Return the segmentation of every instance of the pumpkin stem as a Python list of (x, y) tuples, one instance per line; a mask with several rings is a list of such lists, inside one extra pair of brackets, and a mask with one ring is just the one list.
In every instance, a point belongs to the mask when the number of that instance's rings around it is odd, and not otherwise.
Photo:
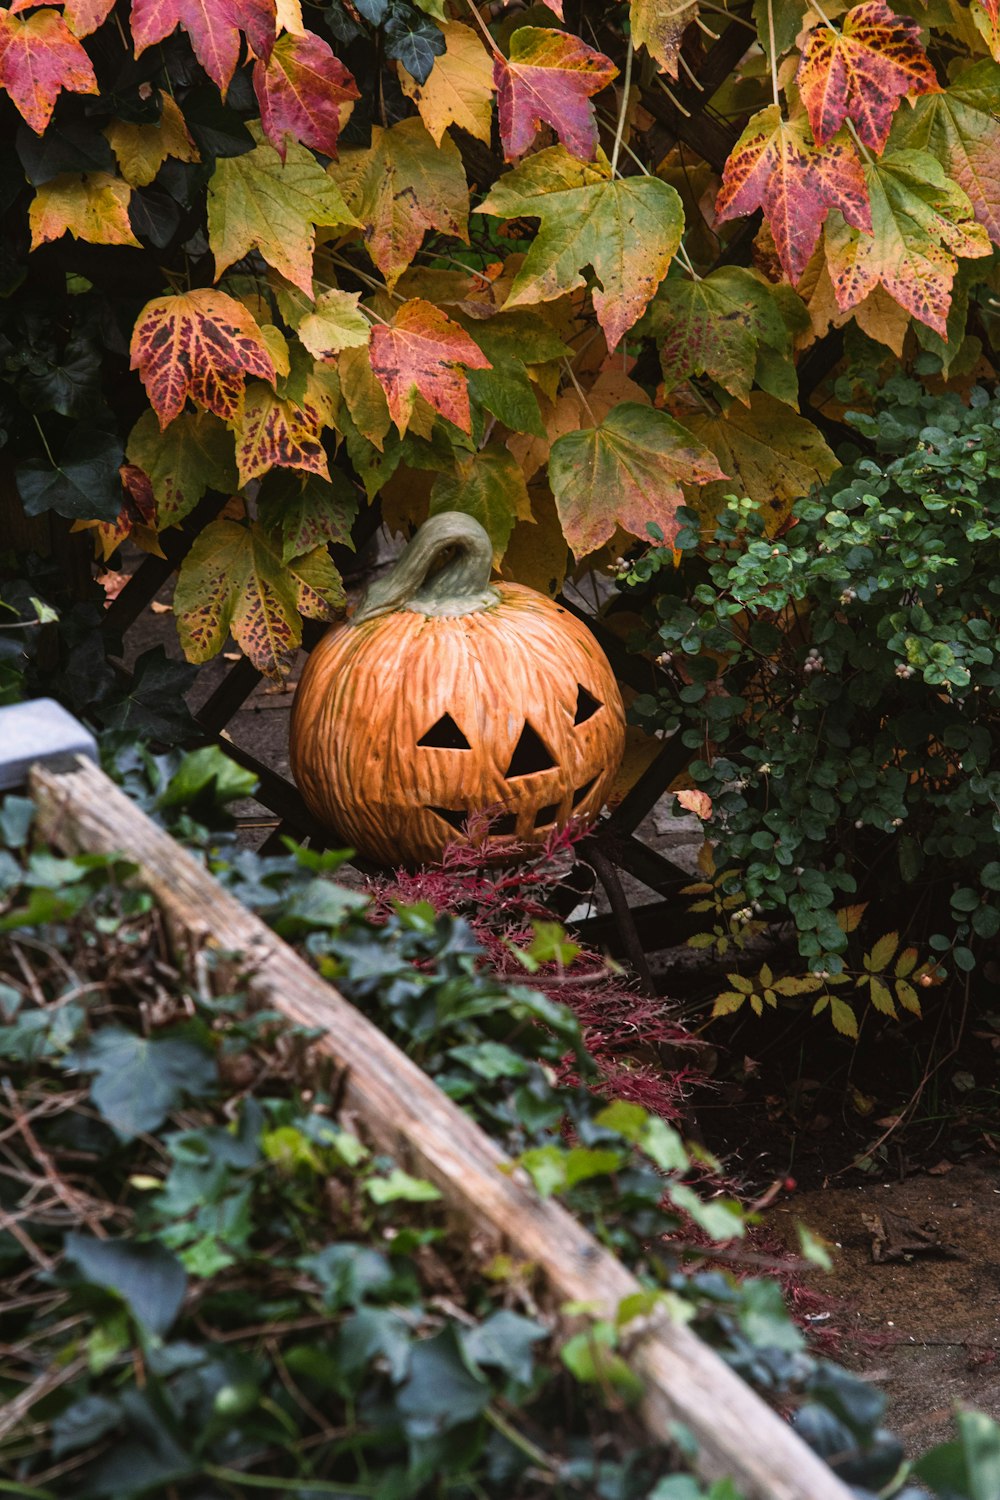
[[(352, 619), (355, 625), (392, 612), (407, 610), (437, 617), (456, 617), (486, 609), (499, 602), (499, 596), (489, 583), (492, 566), (492, 545), (486, 530), (470, 515), (452, 511), (430, 517), (418, 530), (390, 571), (368, 587)], [(454, 554), (440, 566), (436, 566), (450, 553)]]

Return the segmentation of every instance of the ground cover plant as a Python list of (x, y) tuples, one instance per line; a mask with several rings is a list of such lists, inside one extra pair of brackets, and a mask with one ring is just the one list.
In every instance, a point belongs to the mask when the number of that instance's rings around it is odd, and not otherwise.
[[(711, 509), (723, 493), (747, 494), (774, 527), (815, 479), (829, 477), (834, 458), (813, 418), (797, 414), (796, 352), (844, 321), (898, 354), (919, 347), (954, 376), (983, 351), (1000, 223), (995, 176), (1000, 37), (993, 3), (916, 6), (912, 19), (875, 0), (851, 7), (808, 0), (759, 0), (752, 6), (568, 3), (483, 14), (466, 0), (340, 0), (304, 11), (294, 0), (243, 0), (219, 9), (108, 0), (34, 7), (20, 1), (2, 13), (0, 317), (0, 420), (19, 497), (30, 515), (52, 510), (92, 529), (105, 555), (126, 536), (154, 551), (161, 533), (188, 519), (199, 535), (181, 571), (175, 603), (185, 654), (203, 662), (232, 636), (264, 671), (279, 672), (301, 635), (301, 616), (328, 618), (343, 598), (327, 542), (348, 543), (358, 506), (376, 497), (395, 526), (456, 505), (480, 517), (511, 574), (554, 591), (568, 565), (655, 523), (669, 540), (684, 493)], [(691, 85), (720, 34), (729, 65), (714, 63), (708, 100)], [(691, 98), (705, 106), (701, 131), (689, 123)]]
[[(4, 1026), (3, 1171), (5, 1299), (0, 1436), (5, 1492), (33, 1498), (215, 1495), (599, 1495), (611, 1500), (739, 1500), (726, 1481), (705, 1492), (685, 1473), (685, 1434), (675, 1431), (662, 1449), (645, 1442), (628, 1415), (635, 1390), (612, 1325), (584, 1325), (567, 1339), (522, 1273), (501, 1264), (473, 1270), (438, 1216), (435, 1189), (371, 1153), (336, 1117), (336, 1098), (310, 1061), (310, 1035), (246, 1007), (238, 991), (176, 970), (150, 900), (121, 859), (56, 857), (33, 838), (31, 802), (15, 795), (0, 807)], [(658, 1117), (556, 1082), (554, 1068), (569, 1048), (583, 1077), (593, 1075), (571, 1014), (535, 988), (510, 989), (490, 974), (466, 925), (416, 901), (369, 922), (362, 897), (330, 880), (336, 860), (299, 851), (267, 861), (204, 829), (220, 790), (245, 791), (241, 774), (213, 750), (173, 761), (129, 755), (119, 765), (130, 788), (206, 855), (226, 883), (308, 951), (533, 1170), (546, 1191), (557, 1191), (748, 1376), (770, 1394), (861, 1495), (917, 1496), (895, 1441), (877, 1426), (883, 1399), (856, 1378), (809, 1355), (773, 1284), (702, 1270), (683, 1277), (661, 1233), (678, 1222), (670, 1194), (722, 1238), (741, 1226), (730, 1207), (682, 1189), (689, 1161), (678, 1136)], [(981, 1500), (1000, 1456), (996, 1427), (970, 1414), (961, 1418), (958, 1441), (927, 1456), (918, 1469), (941, 1500)]]

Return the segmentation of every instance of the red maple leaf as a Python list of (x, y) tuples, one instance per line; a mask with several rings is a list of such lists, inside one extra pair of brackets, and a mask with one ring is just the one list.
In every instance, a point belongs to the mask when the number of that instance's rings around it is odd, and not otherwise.
[(844, 136), (819, 149), (810, 138), (805, 121), (783, 121), (775, 104), (753, 116), (726, 163), (715, 209), (720, 220), (748, 215), (760, 206), (767, 219), (783, 269), (793, 283), (799, 279), (814, 250), (823, 223), (831, 207), (839, 209), (848, 224), (870, 233), (872, 226), (867, 187), (859, 158), (852, 143)]
[(253, 52), (266, 60), (275, 42), (276, 24), (276, 0), (132, 0), (131, 26), (136, 58), (148, 47), (166, 38), (178, 26), (188, 33), (195, 56), (221, 91), (225, 94), (239, 60), (241, 32), (245, 35)]
[(215, 288), (199, 288), (188, 293), (155, 298), (142, 309), (133, 332), (131, 344), (131, 368), (138, 370), (162, 429), (182, 411), (188, 396), (198, 405), (231, 422), (242, 416), (245, 378), (250, 373), (272, 382), (277, 378), (274, 366), (256, 321), (243, 305)]
[(529, 150), (542, 123), (550, 125), (571, 153), (583, 159), (593, 158), (597, 145), (597, 131), (590, 99), (614, 79), (618, 71), (611, 60), (572, 35), (544, 28), (523, 27), (512, 34), (509, 60), (498, 56), (494, 62), (494, 82), (497, 90), (500, 133), (506, 160), (513, 160)]
[[(61, 8), (69, 28), (76, 37), (81, 38), (90, 34), (98, 28), (106, 19), (113, 7), (115, 0), (49, 0), (49, 5), (56, 8)], [(10, 14), (17, 14), (37, 7), (38, 0), (13, 0), (8, 9)]]
[(373, 327), (370, 345), (370, 366), (384, 389), (391, 416), (401, 434), (405, 433), (418, 392), (436, 411), (467, 433), (471, 428), (470, 404), (464, 370), (493, 368), (469, 335), (435, 306), (420, 299), (413, 299), (400, 306), (392, 324)]
[(797, 80), (817, 144), (825, 144), (850, 117), (863, 143), (878, 153), (884, 148), (899, 101), (906, 95), (938, 91), (939, 84), (933, 67), (919, 42), (919, 24), (908, 17), (896, 16), (882, 0), (867, 0), (846, 13), (841, 33), (826, 24), (813, 29), (799, 63)]
[(0, 87), (6, 90), (27, 124), (40, 136), (48, 126), (56, 100), (62, 90), (94, 94), (99, 90), (90, 58), (55, 10), (44, 9), (23, 20), (7, 11), (0, 11)]
[(341, 110), (344, 104), (361, 96), (351, 74), (324, 40), (311, 33), (300, 35), (285, 33), (276, 42), (266, 63), (258, 60), (254, 66), (253, 81), (260, 108), (261, 121), (265, 134), (285, 161), (288, 136), (330, 157), (336, 156)]

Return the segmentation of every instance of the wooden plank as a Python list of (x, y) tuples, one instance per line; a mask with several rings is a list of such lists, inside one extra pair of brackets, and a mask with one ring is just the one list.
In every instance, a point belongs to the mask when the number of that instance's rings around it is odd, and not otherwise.
[[(257, 1004), (280, 1010), (291, 1022), (326, 1033), (320, 1045), (342, 1071), (344, 1104), (378, 1144), (408, 1168), (434, 1180), (457, 1215), (491, 1256), (501, 1246), (538, 1269), (557, 1304), (582, 1299), (612, 1317), (622, 1299), (640, 1290), (640, 1282), (558, 1205), (541, 1199), (510, 1170), (510, 1159), (426, 1075), (289, 947), (218, 885), (199, 863), (131, 803), (96, 766), (82, 761), (77, 770), (59, 775), (36, 766), (31, 777), (43, 834), (65, 850), (125, 852), (164, 911), (175, 945), (183, 952), (209, 951), (238, 955), (241, 981)], [(651, 1436), (666, 1442), (672, 1422), (682, 1422), (700, 1442), (696, 1468), (706, 1479), (729, 1473), (750, 1500), (850, 1500), (850, 1492), (775, 1413), (687, 1327), (657, 1319), (628, 1354), (646, 1389), (640, 1411)]]

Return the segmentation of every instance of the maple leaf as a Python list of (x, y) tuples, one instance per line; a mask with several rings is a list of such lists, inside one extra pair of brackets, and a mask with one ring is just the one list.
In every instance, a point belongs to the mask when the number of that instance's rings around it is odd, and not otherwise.
[(244, 34), (257, 57), (267, 59), (275, 40), (276, 28), (275, 0), (132, 0), (130, 21), (136, 59), (150, 46), (163, 40), (179, 26), (188, 34), (196, 58), (225, 96), (240, 56), (240, 33)]
[(143, 187), (152, 182), (168, 157), (190, 163), (199, 162), (200, 156), (179, 107), (169, 94), (160, 95), (161, 115), (156, 124), (136, 124), (116, 119), (107, 126), (104, 133), (114, 153), (123, 178), (131, 187)]
[(127, 183), (107, 173), (98, 172), (81, 175), (66, 173), (52, 179), (38, 188), (29, 209), (32, 249), (68, 233), (74, 238), (96, 244), (141, 247), (131, 228), (128, 211), (131, 189)]
[(331, 288), (321, 294), (314, 306), (299, 322), (297, 332), (302, 345), (317, 359), (328, 360), (345, 349), (367, 346), (372, 325), (358, 306), (360, 294)]
[(1000, 0), (972, 0), (970, 9), (973, 22), (986, 44), (994, 60), (1000, 61)]
[(272, 534), (281, 538), (281, 555), (284, 565), (328, 542), (355, 550), (351, 532), (358, 510), (358, 491), (341, 470), (334, 468), (328, 481), (314, 475), (298, 475), (285, 470), (272, 470), (263, 483), (258, 499), (258, 515), (263, 526)]
[(436, 145), (419, 117), (411, 117), (386, 130), (373, 125), (370, 148), (343, 152), (339, 161), (330, 165), (329, 175), (339, 186), (350, 209), (364, 225), (364, 239), (370, 255), (391, 289), (413, 260), (427, 231), (436, 230), (456, 236), (468, 244), (468, 190), (459, 150), (449, 136)]
[(792, 505), (818, 483), (827, 480), (837, 467), (837, 460), (812, 423), (788, 411), (788, 407), (766, 394), (755, 390), (747, 407), (733, 406), (724, 416), (693, 412), (688, 419), (692, 431), (705, 442), (728, 477), (724, 483), (714, 482), (689, 495), (688, 503), (705, 516), (714, 514), (731, 494), (746, 495), (761, 509), (768, 534), (774, 534), (785, 523)]
[(251, 374), (274, 382), (276, 372), (258, 325), (244, 305), (214, 288), (200, 288), (188, 293), (162, 296), (147, 303), (137, 319), (131, 342), (131, 369), (137, 369), (162, 429), (181, 412), (189, 395), (194, 403), (228, 421), (238, 419), (243, 409), (245, 377)]
[(824, 23), (811, 32), (798, 67), (797, 80), (817, 144), (825, 144), (850, 117), (865, 145), (879, 153), (884, 148), (891, 127), (893, 114), (903, 96), (934, 91), (939, 87), (934, 69), (919, 42), (920, 26), (910, 18), (897, 16), (882, 0), (867, 0), (846, 13), (841, 33)]
[(678, 74), (681, 44), (684, 32), (698, 14), (698, 0), (631, 0), (630, 9), (632, 38), (637, 47), (644, 47), (665, 72), (676, 78)]
[(385, 392), (389, 410), (401, 436), (405, 433), (412, 415), (415, 395), (419, 392), (436, 411), (467, 433), (471, 431), (470, 405), (464, 369), (491, 369), (490, 362), (464, 330), (430, 302), (413, 298), (399, 307), (391, 325), (376, 325), (371, 332), (370, 364)]
[(284, 162), (271, 144), (264, 140), (257, 124), (247, 126), (257, 143), (251, 152), (218, 160), (208, 188), (208, 239), (215, 258), (217, 278), (235, 261), (257, 248), (266, 261), (311, 297), (315, 226), (359, 226), (338, 188), (306, 148), (289, 142)]
[(870, 233), (872, 225), (865, 178), (854, 145), (843, 135), (820, 148), (813, 144), (805, 120), (783, 121), (779, 107), (772, 104), (751, 119), (726, 162), (715, 207), (720, 221), (750, 214), (758, 207), (763, 208), (783, 270), (794, 283), (801, 276), (816, 246), (822, 225), (831, 209), (837, 208), (850, 225)]
[(276, 394), (270, 386), (254, 382), (247, 390), (244, 409), (237, 428), (236, 457), (241, 487), (273, 467), (291, 468), (329, 479), (329, 468), (322, 440), (322, 431), (326, 414), (323, 404), (308, 391), (300, 402)]
[(208, 525), (197, 537), (178, 574), (174, 600), (180, 642), (188, 660), (199, 664), (221, 651), (229, 633), (260, 672), (279, 678), (302, 640), (301, 616), (329, 620), (343, 601), (343, 585), (324, 545), (288, 563), (283, 563), (279, 543), (259, 525), (248, 526), (222, 518)]
[(926, 151), (942, 164), (947, 175), (968, 195), (976, 218), (996, 244), (1000, 244), (1000, 123), (996, 117), (1000, 95), (1000, 66), (989, 60), (984, 60), (961, 74), (949, 88), (918, 100), (914, 108), (897, 118), (892, 137), (893, 146)]
[(492, 116), (493, 71), (490, 57), (476, 33), (469, 27), (458, 22), (446, 21), (442, 26), (446, 49), (422, 84), (404, 71), (400, 80), (403, 91), (416, 104), (423, 122), (438, 145), (448, 127), (454, 123), (488, 146), (491, 140)]
[(499, 124), (505, 159), (512, 160), (527, 152), (542, 124), (549, 124), (572, 154), (585, 159), (593, 157), (597, 146), (597, 129), (590, 98), (616, 78), (618, 70), (612, 61), (573, 35), (543, 28), (523, 27), (511, 34), (509, 59), (497, 57), (494, 62), (494, 81), (497, 92)]
[(232, 434), (218, 418), (206, 411), (183, 412), (161, 431), (155, 411), (145, 410), (128, 437), (126, 454), (129, 464), (147, 477), (155, 500), (158, 526), (163, 529), (177, 524), (191, 512), (209, 488), (224, 494), (232, 493), (238, 485)]
[(657, 524), (668, 544), (677, 532), (676, 509), (683, 501), (682, 483), (705, 483), (725, 477), (712, 454), (693, 434), (665, 413), (636, 402), (623, 402), (612, 409), (596, 427), (562, 436), (552, 446), (549, 461), (549, 479), (566, 538), (577, 559), (597, 549), (612, 536), (617, 525), (649, 542), (648, 522)]
[(530, 500), (522, 471), (512, 455), (500, 444), (493, 444), (456, 462), (455, 473), (438, 475), (431, 494), (430, 514), (459, 510), (476, 518), (487, 532), (493, 544), (495, 562), (500, 563), (516, 520), (533, 521)]
[(538, 153), (500, 179), (478, 211), (510, 218), (526, 215), (537, 216), (542, 222), (504, 305), (509, 307), (557, 298), (586, 284), (581, 270), (591, 265), (600, 285), (593, 290), (593, 306), (612, 349), (642, 313), (663, 277), (679, 244), (684, 225), (682, 202), (674, 188), (654, 177), (611, 178), (610, 166), (602, 152), (595, 164), (578, 162), (561, 147), (552, 147)]
[(63, 19), (53, 9), (42, 9), (24, 20), (9, 11), (0, 11), (0, 88), (6, 91), (28, 125), (40, 136), (49, 124), (55, 103), (61, 91), (98, 94), (98, 84), (90, 59)]
[[(92, 33), (104, 22), (114, 6), (114, 0), (48, 0), (51, 6), (62, 9), (67, 25), (75, 37), (82, 38)], [(8, 9), (11, 16), (33, 8), (38, 4), (38, 0), (13, 0)]]
[(331, 157), (336, 156), (342, 111), (360, 96), (355, 80), (322, 38), (308, 32), (303, 35), (287, 33), (278, 38), (266, 63), (258, 59), (254, 66), (253, 82), (264, 132), (284, 162), (289, 138)]
[(792, 341), (771, 287), (750, 270), (726, 265), (697, 281), (670, 277), (662, 287), (648, 317), (649, 327), (660, 342), (661, 367), (668, 390), (690, 375), (707, 374), (746, 404), (754, 381), (760, 346), (765, 345), (790, 364)]
[(873, 234), (862, 236), (838, 215), (831, 215), (826, 232), (827, 261), (838, 305), (845, 311), (853, 307), (879, 283), (918, 320), (946, 339), (952, 284), (957, 267), (957, 255), (973, 259), (990, 254), (990, 242), (985, 230), (973, 218), (972, 206), (966, 194), (946, 177), (943, 166), (925, 151), (900, 150), (871, 163), (866, 169), (871, 205)]

